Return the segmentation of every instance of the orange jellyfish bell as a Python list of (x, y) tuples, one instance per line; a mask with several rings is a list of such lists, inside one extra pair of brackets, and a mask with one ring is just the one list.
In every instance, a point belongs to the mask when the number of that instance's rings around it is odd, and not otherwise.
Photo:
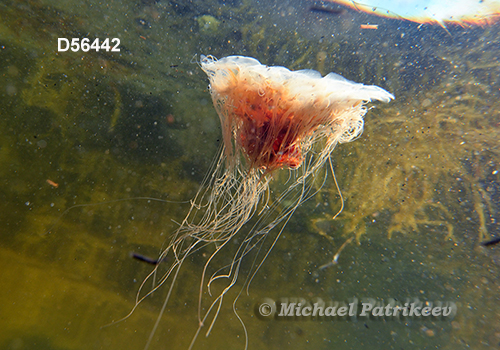
[(283, 67), (267, 67), (254, 58), (239, 56), (230, 56), (218, 60), (211, 56), (201, 56), (201, 68), (208, 74), (213, 101), (221, 120), (226, 152), (230, 164), (236, 162), (239, 149), (245, 155), (251, 168), (264, 169), (267, 173), (280, 168), (298, 168), (304, 159), (304, 154), (318, 136), (333, 137), (333, 143), (350, 141), (361, 133), (363, 126), (362, 116), (367, 112), (362, 103), (373, 100), (390, 101), (394, 96), (381, 88), (352, 82), (333, 72), (323, 78), (319, 72), (312, 70), (291, 71)]

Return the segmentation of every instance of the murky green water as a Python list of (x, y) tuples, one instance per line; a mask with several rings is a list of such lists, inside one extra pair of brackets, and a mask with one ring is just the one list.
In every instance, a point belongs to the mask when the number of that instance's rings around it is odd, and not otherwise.
[[(219, 121), (208, 91), (206, 77), (195, 62), (198, 54), (254, 56), (265, 64), (340, 73), (354, 81), (378, 85), (395, 94), (396, 100), (387, 105), (378, 104), (366, 114), (364, 135), (353, 143), (338, 146), (332, 157), (345, 201), (344, 213), (332, 220), (340, 205), (337, 189), (330, 177), (320, 192), (298, 209), (247, 290), (240, 295), (236, 307), (248, 333), (249, 349), (350, 349), (495, 348), (500, 342), (500, 317), (498, 280), (499, 246), (484, 247), (479, 244), (498, 235), (500, 82), (498, 26), (442, 28), (374, 17), (354, 12), (313, 13), (305, 2), (296, 1), (277, 6), (250, 1), (127, 1), (96, 3), (89, 1), (3, 1), (0, 5), (0, 171), (2, 184), (0, 192), (0, 349), (144, 349), (168, 290), (163, 288), (139, 305), (128, 319), (112, 324), (132, 311), (139, 286), (152, 267), (130, 257), (131, 251), (155, 258), (187, 211), (221, 144)], [(341, 301), (364, 298), (455, 302), (458, 309), (453, 321), (424, 317), (402, 320), (263, 320), (255, 315), (255, 305), (265, 298), (277, 299), (289, 297)], [(172, 295), (149, 349), (187, 349), (196, 330), (200, 276), (210, 248), (193, 255), (184, 265)], [(198, 336), (195, 349), (245, 348), (245, 332), (232, 309), (232, 302), (242, 288), (253, 261), (251, 255), (242, 267), (240, 281), (227, 296), (210, 336)], [(120, 38), (120, 52), (56, 52), (59, 38)], [(271, 199), (282, 190), (288, 174), (284, 172), (276, 175), (271, 184)], [(356, 238), (342, 250), (338, 265), (321, 269), (350, 237)], [(360, 23), (379, 23), (378, 30), (360, 30)], [(276, 235), (271, 233), (266, 248)], [(210, 299), (204, 287), (203, 298)]]

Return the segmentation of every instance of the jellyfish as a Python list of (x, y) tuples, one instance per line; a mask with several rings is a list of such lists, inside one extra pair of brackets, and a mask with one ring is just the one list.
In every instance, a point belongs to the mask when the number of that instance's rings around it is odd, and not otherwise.
[[(162, 262), (147, 276), (140, 288), (134, 309), (144, 299), (163, 285), (168, 285), (167, 295), (146, 347), (148, 347), (164, 312), (181, 269), (187, 258), (201, 249), (211, 246), (213, 253), (207, 257), (200, 275), (198, 310), (198, 327), (192, 339), (190, 349), (205, 326), (207, 336), (211, 331), (227, 292), (236, 284), (243, 259), (264, 240), (271, 230), (276, 229), (278, 233), (264, 256), (249, 273), (255, 273), (266, 258), (296, 208), (310, 197), (315, 174), (323, 167), (337, 144), (352, 141), (362, 133), (364, 123), (363, 118), (367, 111), (366, 103), (375, 100), (388, 102), (395, 97), (380, 87), (354, 83), (333, 72), (323, 77), (319, 72), (312, 70), (291, 71), (284, 67), (263, 65), (257, 59), (241, 56), (230, 56), (218, 60), (212, 56), (201, 56), (200, 67), (208, 75), (212, 100), (221, 122), (223, 141), (219, 157), (191, 204), (190, 209), (157, 260)], [(288, 170), (290, 175), (286, 188), (271, 205), (267, 205), (271, 195), (268, 189), (274, 173), (281, 169)], [(211, 284), (217, 280), (225, 280), (222, 291), (208, 302), (208, 307), (202, 307), (204, 290), (211, 294)], [(212, 266), (215, 257), (231, 251), (227, 267)], [(225, 249), (239, 234), (238, 249)], [(154, 288), (142, 293), (147, 281), (155, 279)], [(266, 215), (271, 210), (278, 210), (278, 215)], [(284, 209), (277, 209), (280, 203), (288, 203)], [(250, 221), (257, 213), (258, 220)]]
[(462, 26), (491, 24), (497, 22), (500, 16), (500, 0), (485, 1), (463, 0), (418, 1), (414, 0), (387, 2), (389, 1), (371, 0), (358, 1), (346, 0), (328, 0), (351, 8), (355, 10), (384, 17), (398, 19), (403, 19), (418, 23), (437, 24), (445, 28), (447, 24), (457, 24)]

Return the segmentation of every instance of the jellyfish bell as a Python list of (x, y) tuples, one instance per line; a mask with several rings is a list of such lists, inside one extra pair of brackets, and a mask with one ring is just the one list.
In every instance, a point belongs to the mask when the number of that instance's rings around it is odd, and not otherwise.
[[(363, 131), (363, 117), (367, 111), (366, 103), (373, 100), (388, 102), (395, 96), (379, 87), (354, 83), (332, 72), (325, 77), (313, 70), (291, 71), (283, 67), (267, 67), (252, 57), (230, 56), (218, 60), (212, 56), (201, 56), (200, 67), (208, 75), (211, 95), (222, 125), (223, 147), (210, 175), (193, 200), (190, 210), (158, 259), (159, 263), (141, 285), (135, 307), (145, 298), (164, 284), (169, 284), (167, 296), (146, 347), (148, 348), (171, 294), (182, 266), (188, 257), (203, 248), (212, 247), (212, 254), (207, 257), (200, 275), (198, 310), (198, 328), (193, 337), (191, 348), (202, 328), (206, 326), (206, 335), (210, 332), (219, 313), (225, 295), (237, 281), (243, 259), (264, 240), (271, 230), (279, 231), (259, 263), (254, 264), (247, 275), (255, 274), (281, 233), (288, 220), (298, 206), (310, 196), (314, 174), (322, 167), (337, 144), (352, 141)], [(270, 206), (260, 205), (273, 174), (279, 169), (288, 169), (293, 175), (286, 188)], [(226, 280), (219, 293), (206, 302), (203, 297), (205, 290), (211, 295), (211, 284), (216, 281)], [(143, 292), (147, 280), (154, 280), (159, 275), (161, 276), (150, 291)], [(213, 266), (216, 257), (228, 258), (225, 267)], [(227, 244), (237, 235), (241, 236), (236, 250)], [(259, 218), (254, 222), (250, 222), (259, 207)], [(286, 208), (277, 208), (286, 198)], [(264, 212), (278, 211), (274, 216)], [(245, 285), (252, 279), (247, 277)]]
[(409, 20), (413, 22), (420, 23), (437, 24), (445, 28), (447, 24), (457, 24), (462, 26), (471, 25), (482, 25), (491, 24), (497, 22), (500, 17), (500, 0), (483, 1), (471, 0), (435, 0), (425, 1), (417, 0), (395, 1), (373, 0), (354, 1), (350, 0), (328, 0), (328, 1), (340, 4), (355, 10), (388, 18)]
[(333, 72), (323, 78), (320, 73), (312, 70), (301, 70), (293, 72), (283, 67), (269, 67), (261, 64), (256, 59), (242, 56), (231, 56), (218, 60), (211, 56), (201, 56), (201, 67), (209, 77), (211, 94), (222, 124), (225, 149), (229, 164), (233, 165), (241, 151), (245, 156), (249, 167), (263, 169), (269, 172), (282, 168), (298, 168), (303, 161), (304, 155), (318, 137), (327, 137), (333, 144), (351, 141), (360, 134), (363, 127), (364, 103), (373, 100), (389, 101), (395, 96), (376, 86), (367, 86), (352, 82)]

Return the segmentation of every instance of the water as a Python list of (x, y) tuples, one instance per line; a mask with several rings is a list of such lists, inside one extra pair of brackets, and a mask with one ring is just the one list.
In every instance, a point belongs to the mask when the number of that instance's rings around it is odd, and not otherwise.
[[(189, 204), (214, 159), (221, 141), (219, 122), (208, 93), (206, 76), (193, 61), (194, 54), (211, 54), (217, 57), (239, 54), (254, 57), (269, 65), (315, 69), (324, 74), (333, 71), (357, 82), (379, 85), (397, 96), (389, 105), (377, 104), (365, 117), (365, 131), (359, 140), (337, 147), (332, 158), (345, 201), (344, 213), (332, 221), (341, 204), (331, 177), (317, 195), (299, 208), (248, 288), (239, 296), (237, 308), (249, 334), (249, 349), (412, 348), (490, 348), (500, 343), (498, 297), (498, 246), (482, 247), (480, 243), (498, 235), (499, 186), (498, 120), (499, 104), (498, 26), (443, 28), (375, 17), (350, 11), (316, 12), (305, 2), (270, 3), (234, 1), (108, 2), (99, 4), (83, 1), (36, 1), (21, 3), (5, 1), (0, 5), (1, 95), (0, 173), (2, 181), (0, 299), (0, 349), (143, 349), (168, 291), (161, 289), (144, 302), (125, 321), (105, 327), (127, 315), (134, 305), (137, 289), (152, 267), (129, 257), (131, 251), (155, 258), (189, 208)], [(402, 321), (362, 320), (261, 320), (254, 309), (265, 297), (275, 300), (288, 297), (344, 301), (354, 298), (442, 300), (456, 303), (458, 312), (452, 321), (421, 317)], [(199, 279), (209, 248), (187, 260), (150, 348), (188, 348), (197, 326)], [(244, 282), (242, 277), (226, 299), (211, 335), (198, 337), (195, 349), (245, 348), (244, 332), (231, 307)], [(57, 52), (57, 37), (120, 38), (120, 52)], [(281, 192), (288, 174), (282, 171), (271, 184), (271, 199)], [(342, 250), (337, 265), (321, 269), (350, 237), (357, 238)], [(359, 29), (365, 23), (379, 24), (376, 30)], [(251, 258), (242, 268), (242, 276), (251, 267)]]

